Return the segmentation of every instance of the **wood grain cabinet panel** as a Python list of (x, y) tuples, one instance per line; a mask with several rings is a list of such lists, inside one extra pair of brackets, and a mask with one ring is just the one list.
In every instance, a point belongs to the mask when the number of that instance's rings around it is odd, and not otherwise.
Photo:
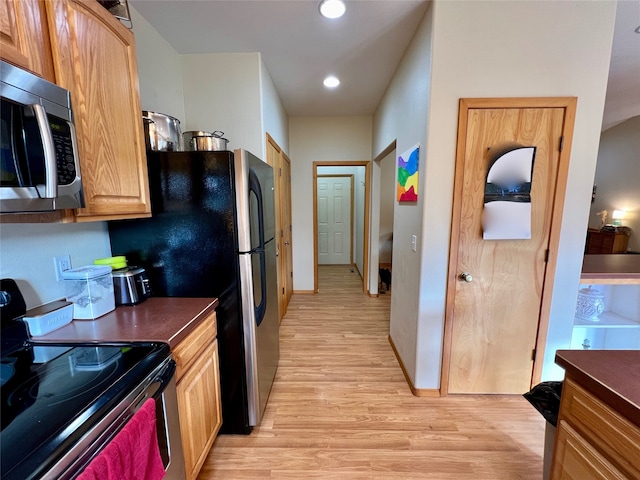
[(204, 348), (215, 340), (216, 334), (216, 315), (214, 311), (212, 315), (204, 319), (189, 335), (186, 339), (178, 344), (172, 353), (177, 365), (176, 376), (176, 380), (180, 381), (185, 372), (198, 357), (198, 355)]
[(76, 211), (76, 221), (104, 220), (150, 216), (149, 192), (134, 35), (98, 3), (92, 0), (52, 0), (48, 3), (51, 39), (57, 83), (71, 91), (80, 156), (86, 207)]
[(623, 480), (628, 479), (609, 462), (591, 445), (564, 421), (560, 421), (558, 428), (556, 441), (558, 442), (557, 459), (554, 466), (553, 478), (564, 480), (584, 480), (588, 479), (597, 480)]
[(0, 0), (0, 58), (25, 69), (50, 81), (55, 82), (51, 47), (49, 37), (46, 7), (43, 0)]
[(629, 236), (623, 233), (613, 232), (605, 232), (594, 229), (588, 229), (585, 253), (588, 254), (612, 254), (625, 253), (628, 246)]
[(222, 423), (221, 400), (219, 373), (218, 343), (215, 337), (216, 327), (215, 313), (201, 322), (194, 331), (175, 347), (172, 353), (178, 365), (176, 374), (179, 416), (187, 479), (195, 480), (211, 448)]
[(559, 427), (556, 440), (552, 471), (552, 479), (584, 479), (589, 478), (640, 479), (640, 428), (604, 402), (569, 378), (564, 381), (559, 417)]

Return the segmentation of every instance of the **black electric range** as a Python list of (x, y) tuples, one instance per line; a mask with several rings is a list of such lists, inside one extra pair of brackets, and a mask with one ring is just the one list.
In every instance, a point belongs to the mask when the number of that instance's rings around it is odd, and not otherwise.
[(0, 475), (2, 480), (42, 478), (74, 446), (86, 440), (87, 433), (95, 426), (138, 385), (171, 356), (169, 346), (163, 343), (55, 344), (41, 344), (29, 338), (25, 324), (20, 320), (7, 319), (3, 316), (0, 334), (2, 342), (0, 366), (0, 387), (2, 403), (0, 407)]

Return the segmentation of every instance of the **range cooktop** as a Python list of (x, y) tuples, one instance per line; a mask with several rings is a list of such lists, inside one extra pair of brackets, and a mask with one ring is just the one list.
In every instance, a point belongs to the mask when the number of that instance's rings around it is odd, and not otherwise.
[(3, 352), (0, 364), (1, 395), (0, 468), (2, 479), (23, 479), (32, 478), (34, 471), (43, 472), (71, 445), (102, 418), (161, 362), (171, 354), (168, 345), (160, 343), (85, 344), (48, 345), (26, 342), (20, 348), (7, 353)]

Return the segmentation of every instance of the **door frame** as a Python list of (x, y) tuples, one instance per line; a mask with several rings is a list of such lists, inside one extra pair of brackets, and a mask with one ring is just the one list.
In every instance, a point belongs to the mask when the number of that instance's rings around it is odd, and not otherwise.
[(355, 202), (354, 187), (355, 189), (354, 174), (318, 174), (316, 177), (316, 183), (319, 178), (350, 178), (350, 236), (349, 240), (350, 250), (350, 258), (349, 260), (350, 264), (354, 264), (354, 224)]
[[(278, 272), (277, 278), (278, 296), (278, 304), (279, 320), (281, 321), (286, 313), (290, 296), (287, 292), (293, 292), (292, 261), (291, 264), (291, 272), (288, 272), (287, 255), (292, 252), (293, 244), (292, 239), (286, 240), (284, 232), (285, 228), (289, 228), (289, 238), (291, 235), (291, 225), (286, 226), (282, 224), (285, 219), (284, 211), (287, 207), (291, 213), (290, 183), (287, 190), (282, 183), (291, 180), (283, 178), (282, 174), (283, 162), (287, 161), (290, 165), (290, 160), (286, 154), (269, 133), (266, 133), (266, 142), (265, 147), (266, 163), (270, 165), (274, 171), (274, 203), (276, 230), (276, 237)], [(276, 153), (275, 157), (270, 156), (269, 151), (270, 146)], [(288, 192), (288, 197), (284, 194)], [(285, 245), (288, 240), (289, 245)]]
[(363, 270), (362, 274), (363, 288), (363, 293), (367, 293), (368, 289), (369, 255), (370, 218), (370, 192), (371, 174), (370, 161), (313, 161), (313, 222), (314, 270), (314, 293), (318, 293), (318, 249), (317, 208), (317, 187), (318, 167), (365, 167), (364, 213)]
[(443, 345), (440, 385), (440, 395), (444, 397), (448, 394), (454, 314), (455, 296), (457, 278), (458, 246), (460, 235), (459, 226), (461, 215), (461, 200), (464, 175), (464, 165), (466, 145), (468, 113), (469, 109), (548, 108), (563, 108), (565, 111), (562, 135), (563, 139), (562, 148), (560, 152), (549, 237), (549, 254), (544, 276), (533, 367), (530, 385), (534, 385), (540, 381), (542, 371), (557, 258), (570, 158), (576, 111), (577, 97), (514, 97), (510, 98), (460, 98), (459, 103), (459, 110), (451, 228)]

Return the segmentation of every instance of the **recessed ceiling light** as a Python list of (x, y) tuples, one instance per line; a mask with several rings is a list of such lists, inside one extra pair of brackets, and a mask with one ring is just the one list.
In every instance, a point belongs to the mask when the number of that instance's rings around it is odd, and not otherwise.
[(332, 75), (327, 77), (323, 80), (323, 85), (328, 88), (336, 88), (340, 83), (339, 79)]
[(342, 0), (323, 0), (319, 7), (320, 12), (325, 18), (335, 19), (340, 17), (344, 14), (346, 10), (346, 6)]
[(640, 26), (639, 26), (634, 30), (635, 32), (636, 33), (640, 34)]

